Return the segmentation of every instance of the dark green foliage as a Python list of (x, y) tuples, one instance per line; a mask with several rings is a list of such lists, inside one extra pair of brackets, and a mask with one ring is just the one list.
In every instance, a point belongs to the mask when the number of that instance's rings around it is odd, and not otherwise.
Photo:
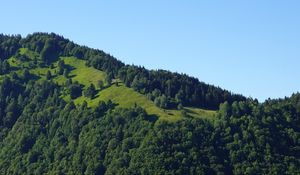
[[(114, 109), (114, 104), (110, 101), (106, 103), (101, 101), (95, 109), (88, 108), (86, 103), (76, 107), (72, 102), (66, 104), (60, 97), (61, 87), (48, 81), (34, 83), (30, 81), (24, 84), (18, 80), (5, 78), (0, 86), (0, 97), (1, 125), (0, 174), (54, 174), (58, 173), (73, 174), (223, 174), (298, 174), (300, 170), (300, 141), (300, 94), (296, 94), (283, 100), (269, 100), (262, 104), (252, 100), (245, 102), (224, 103), (220, 107), (219, 115), (213, 123), (200, 119), (184, 119), (173, 123), (153, 120), (139, 106), (129, 109)], [(80, 87), (77, 83), (69, 83), (70, 92)]]
[[(297, 106), (299, 103), (300, 94), (295, 94), (290, 99), (280, 100), (271, 100), (267, 101), (263, 104), (260, 104), (255, 101), (234, 103), (231, 105), (225, 104), (221, 106), (220, 115), (217, 134), (223, 134), (225, 137), (223, 143), (225, 147), (226, 144), (227, 153), (233, 166), (233, 172), (236, 174), (247, 173), (262, 174), (258, 172), (276, 174), (290, 174), (299, 174), (299, 165), (300, 156), (297, 152), (300, 143), (298, 139), (299, 135), (299, 113), (297, 112)], [(298, 168), (291, 168), (295, 166)]]
[(9, 63), (5, 60), (2, 62), (0, 59), (0, 75), (6, 74), (10, 72), (10, 67)]
[(68, 78), (69, 71), (66, 67), (63, 72), (63, 76), (66, 78)]
[(51, 72), (48, 70), (46, 75), (46, 79), (49, 80), (52, 78)]
[(15, 35), (9, 36), (1, 34), (0, 35), (0, 59), (3, 60), (7, 59), (15, 54), (16, 54), (17, 50), (21, 47), (20, 42), (22, 38), (21, 39), (21, 35)]
[(91, 98), (91, 99), (94, 98), (94, 97), (97, 93), (96, 89), (94, 85), (95, 84), (90, 84), (90, 85), (84, 92), (84, 96)]
[(81, 85), (77, 84), (79, 83), (75, 83), (70, 85), (69, 86), (69, 91), (71, 99), (75, 99), (80, 96), (82, 95), (82, 89)]
[(182, 104), (180, 104), (182, 103), (178, 104), (177, 108), (178, 110), (182, 110), (183, 108)]
[(28, 80), (31, 78), (31, 75), (28, 69), (25, 69), (23, 72), (23, 76), (22, 74), (23, 79)]
[(20, 114), (20, 110), (16, 100), (14, 99), (12, 99), (7, 105), (5, 109), (5, 111), (6, 115), (4, 119), (3, 117), (3, 125), (9, 127), (9, 128), (12, 127), (15, 122)]
[(169, 102), (166, 96), (164, 95), (156, 97), (154, 101), (155, 105), (161, 108), (165, 108), (164, 109), (168, 108), (169, 104)]
[[(51, 82), (43, 82), (32, 84), (28, 83), (26, 89), (20, 92), (24, 98), (22, 100), (20, 95), (16, 100), (12, 97), (6, 108), (5, 112), (16, 112), (16, 118), (13, 122), (14, 129), (1, 130), (2, 138), (0, 153), (0, 174), (39, 174), (43, 173), (54, 174), (58, 173), (75, 174), (194, 174), (298, 174), (300, 161), (299, 122), (299, 114), (300, 94), (295, 94), (290, 99), (268, 101), (264, 104), (260, 104), (254, 101), (242, 102), (236, 102), (231, 105), (227, 103), (221, 106), (219, 116), (213, 123), (199, 119), (186, 119), (173, 123), (161, 121), (149, 121), (150, 117), (139, 107), (128, 109), (113, 109), (112, 103), (99, 102), (98, 106), (94, 109), (87, 108), (86, 103), (81, 106), (76, 107), (73, 103), (65, 104), (57, 93), (60, 88)], [(24, 113), (17, 112), (20, 108), (24, 109)]]
[[(138, 91), (145, 94), (151, 93), (158, 89), (160, 93), (165, 95), (169, 101), (168, 104), (175, 100), (177, 104), (181, 103), (186, 106), (193, 106), (211, 109), (217, 109), (220, 103), (227, 101), (230, 103), (234, 101), (240, 101), (245, 100), (244, 96), (232, 94), (229, 92), (220, 88), (205, 84), (196, 79), (183, 74), (172, 73), (167, 71), (160, 70), (156, 71), (149, 71), (144, 68), (140, 67), (132, 66), (123, 66), (119, 71), (118, 77), (128, 86), (133, 88)], [(157, 96), (154, 96), (154, 100)]]
[(112, 82), (113, 77), (112, 73), (108, 73), (108, 75), (106, 77), (106, 82), (108, 86), (110, 86)]
[(65, 67), (65, 64), (63, 60), (59, 60), (58, 63), (58, 73), (59, 75), (63, 75)]
[(97, 85), (99, 89), (102, 89), (104, 86), (104, 82), (102, 80), (98, 80)]
[(54, 41), (56, 40), (51, 39), (47, 39), (45, 42), (45, 44), (42, 50), (41, 51), (40, 56), (44, 63), (49, 64), (53, 61), (58, 58), (59, 54), (59, 47), (58, 47), (56, 42)]

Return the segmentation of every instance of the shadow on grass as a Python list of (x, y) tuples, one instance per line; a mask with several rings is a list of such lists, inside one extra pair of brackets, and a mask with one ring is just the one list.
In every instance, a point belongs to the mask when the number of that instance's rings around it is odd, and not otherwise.
[(99, 96), (98, 92), (101, 90), (97, 90), (97, 95), (95, 95), (92, 99), (91, 97), (92, 100), (98, 98)]
[(17, 67), (10, 67), (10, 70), (8, 71), (13, 72), (14, 71), (21, 70), (21, 68)]
[(35, 81), (41, 78), (40, 76), (34, 74), (30, 74), (28, 78), (25, 79), (30, 80), (31, 80)]
[(156, 122), (157, 121), (159, 117), (157, 115), (151, 114), (153, 115), (148, 115), (145, 119), (148, 121), (152, 122)]
[(69, 72), (76, 69), (74, 68), (76, 67), (70, 66), (72, 65), (65, 64), (64, 66)]
[(182, 109), (184, 110), (188, 113), (194, 114), (198, 114), (196, 112), (186, 108)]
[(68, 75), (67, 78), (73, 78), (77, 75)]

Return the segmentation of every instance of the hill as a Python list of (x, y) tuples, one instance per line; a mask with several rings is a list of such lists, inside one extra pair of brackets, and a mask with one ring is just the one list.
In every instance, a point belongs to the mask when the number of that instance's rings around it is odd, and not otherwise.
[(256, 100), (235, 94), (215, 86), (207, 84), (187, 75), (161, 70), (148, 70), (139, 66), (127, 65), (102, 51), (78, 45), (56, 34), (36, 33), (23, 38), (18, 35), (12, 36), (0, 35), (0, 174), (168, 174), (300, 174), (300, 94), (293, 94), (290, 98), (270, 100), (260, 103)]

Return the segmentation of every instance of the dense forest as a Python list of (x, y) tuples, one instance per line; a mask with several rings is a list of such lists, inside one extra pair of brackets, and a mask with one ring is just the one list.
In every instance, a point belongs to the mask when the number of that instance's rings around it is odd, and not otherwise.
[[(56, 34), (36, 33), (25, 37), (0, 35), (0, 74), (1, 78), (0, 89), (0, 174), (104, 174), (108, 175), (121, 174), (151, 175), (156, 174), (278, 174), (300, 174), (300, 94), (296, 93), (289, 97), (282, 99), (267, 100), (261, 103), (254, 99), (231, 93), (221, 88), (206, 84), (195, 78), (185, 75), (162, 70), (148, 70), (140, 66), (126, 65), (112, 56), (101, 51), (78, 45)], [(216, 110), (216, 116), (211, 119), (186, 115), (175, 121), (162, 120), (159, 115), (149, 115), (146, 110), (137, 104), (127, 108), (122, 107), (110, 100), (104, 101), (99, 100), (92, 108), (88, 100), (78, 104), (76, 100), (82, 96), (87, 99), (95, 99), (101, 89), (120, 83), (146, 97), (161, 109), (166, 110), (174, 109), (183, 111), (184, 107), (196, 107), (204, 109)], [(59, 58), (64, 56), (73, 56), (81, 60), (85, 60), (86, 66), (93, 67), (106, 73), (105, 81), (99, 81), (97, 85), (91, 84), (87, 86), (72, 79), (71, 68)], [(42, 80), (32, 69), (47, 70)], [(20, 48), (26, 48), (35, 54), (29, 56), (20, 53)], [(11, 61), (12, 56), (15, 60), (25, 63), (18, 67)], [(64, 77), (66, 81), (60, 84), (54, 77)], [(64, 97), (68, 93), (70, 99)]]

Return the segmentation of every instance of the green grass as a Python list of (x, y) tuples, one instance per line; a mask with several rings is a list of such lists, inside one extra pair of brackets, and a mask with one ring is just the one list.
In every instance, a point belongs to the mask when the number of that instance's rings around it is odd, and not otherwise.
[(49, 70), (52, 72), (50, 73), (55, 72), (53, 70), (51, 71), (51, 69), (47, 67), (41, 68), (43, 67), (40, 67), (32, 69), (29, 70), (31, 74), (34, 74), (38, 76), (46, 76), (47, 71)]
[(19, 64), (19, 60), (18, 62), (15, 57), (12, 57), (8, 59), (8, 64), (9, 62), (10, 66), (14, 67), (18, 67), (20, 63)]
[(23, 61), (23, 62), (19, 60), (14, 57), (12, 57), (8, 59), (8, 63), (13, 67), (17, 67), (16, 68), (23, 66), (24, 67), (28, 67), (29, 65), (29, 61), (31, 61), (31, 62), (35, 59), (39, 60), (39, 54), (36, 53), (26, 48), (20, 48), (18, 52), (20, 55), (24, 55), (31, 60), (27, 61)]
[(97, 69), (91, 67), (87, 67), (84, 60), (81, 60), (74, 57), (63, 57), (60, 59), (64, 60), (65, 64), (71, 66), (73, 70), (72, 69), (68, 76), (72, 77), (73, 82), (74, 81), (78, 81), (81, 85), (82, 84), (86, 86), (90, 85), (92, 83), (96, 86), (98, 82), (98, 80), (105, 80), (106, 74), (102, 71), (97, 70)]
[[(60, 59), (64, 61), (66, 66), (67, 65), (68, 66), (72, 69), (71, 70), (68, 75), (68, 77), (72, 79), (73, 82), (78, 81), (78, 82), (86, 87), (92, 83), (95, 85), (97, 85), (98, 80), (103, 80), (104, 82), (106, 74), (105, 73), (101, 71), (91, 67), (87, 67), (84, 60), (81, 60), (74, 57), (61, 57)], [(53, 80), (59, 84), (62, 84), (66, 82), (67, 78), (62, 75), (57, 75), (56, 70), (57, 72), (57, 62), (56, 62), (52, 64), (54, 65), (53, 69), (50, 69), (50, 67), (40, 67), (33, 69), (30, 70), (30, 73), (34, 74), (41, 77), (43, 79), (45, 79), (46, 74), (49, 69), (51, 73), (54, 77)]]
[(216, 111), (212, 110), (208, 110), (199, 108), (185, 107), (183, 108), (187, 111), (188, 115), (189, 115), (196, 118), (204, 118), (209, 119), (209, 120), (214, 118), (216, 115)]
[(36, 59), (35, 58), (39, 59), (39, 54), (35, 52), (31, 51), (27, 48), (20, 48), (19, 50), (19, 54), (24, 55), (25, 55), (32, 60)]

